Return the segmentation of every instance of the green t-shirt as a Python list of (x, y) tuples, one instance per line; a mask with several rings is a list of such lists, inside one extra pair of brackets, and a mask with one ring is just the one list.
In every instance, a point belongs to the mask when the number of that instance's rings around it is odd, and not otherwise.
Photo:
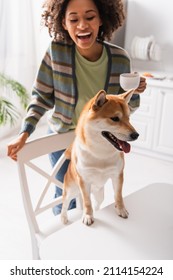
[(104, 46), (103, 51), (101, 56), (97, 61), (93, 62), (89, 61), (88, 60), (81, 56), (77, 49), (76, 50), (76, 55), (75, 57), (76, 69), (77, 86), (78, 90), (78, 101), (75, 110), (73, 118), (73, 124), (76, 125), (81, 111), (88, 100), (95, 96), (98, 91), (102, 89), (104, 89), (106, 80), (108, 63), (108, 58), (107, 53), (105, 48)]

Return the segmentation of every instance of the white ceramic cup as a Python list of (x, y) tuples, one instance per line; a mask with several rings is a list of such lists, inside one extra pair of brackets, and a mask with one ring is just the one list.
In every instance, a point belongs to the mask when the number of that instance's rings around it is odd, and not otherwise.
[(138, 88), (140, 81), (140, 77), (139, 73), (135, 72), (136, 73), (126, 73), (120, 74), (120, 86), (126, 91), (130, 89), (134, 89)]

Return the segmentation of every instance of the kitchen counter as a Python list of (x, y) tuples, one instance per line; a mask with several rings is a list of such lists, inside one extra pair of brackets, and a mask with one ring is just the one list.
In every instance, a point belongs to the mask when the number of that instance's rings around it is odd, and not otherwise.
[(161, 87), (173, 89), (173, 80), (167, 78), (163, 79), (151, 78), (146, 78), (147, 82), (147, 84), (148, 86)]
[[(173, 89), (173, 73), (156, 72), (154, 71), (148, 71), (150, 73), (154, 76), (153, 78), (147, 77), (145, 77), (147, 82), (147, 84), (148, 86), (161, 87)], [(142, 71), (140, 70), (137, 72), (139, 72), (141, 76), (147, 71)]]

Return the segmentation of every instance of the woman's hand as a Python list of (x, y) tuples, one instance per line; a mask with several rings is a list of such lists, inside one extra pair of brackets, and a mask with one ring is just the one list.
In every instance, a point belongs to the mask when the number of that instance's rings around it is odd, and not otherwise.
[(17, 153), (24, 145), (28, 137), (29, 136), (27, 132), (25, 132), (21, 134), (20, 133), (19, 137), (18, 137), (10, 142), (7, 146), (7, 155), (12, 159), (16, 161), (17, 161)]
[(139, 85), (137, 89), (135, 89), (135, 93), (141, 93), (145, 90), (147, 85), (146, 80), (144, 77), (140, 77), (140, 81)]

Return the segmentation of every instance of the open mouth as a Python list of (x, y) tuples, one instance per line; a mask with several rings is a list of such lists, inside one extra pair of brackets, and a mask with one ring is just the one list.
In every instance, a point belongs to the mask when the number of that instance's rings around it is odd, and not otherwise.
[(122, 151), (126, 153), (129, 153), (130, 152), (130, 148), (131, 148), (130, 144), (125, 141), (120, 140), (117, 138), (111, 133), (107, 131), (103, 131), (101, 132), (103, 136), (103, 137), (111, 143), (114, 147), (120, 151)]
[(81, 33), (77, 35), (78, 38), (82, 40), (85, 40), (90, 38), (91, 34), (92, 33), (88, 32), (86, 33)]

